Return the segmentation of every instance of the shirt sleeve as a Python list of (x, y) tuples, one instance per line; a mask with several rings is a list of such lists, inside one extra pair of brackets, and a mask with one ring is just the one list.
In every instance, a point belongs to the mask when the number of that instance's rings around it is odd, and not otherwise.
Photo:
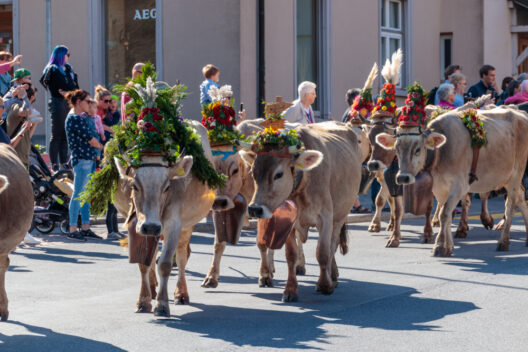
[(11, 67), (10, 63), (4, 63), (6, 64), (1, 64), (0, 67), (0, 74), (2, 74), (9, 71)]

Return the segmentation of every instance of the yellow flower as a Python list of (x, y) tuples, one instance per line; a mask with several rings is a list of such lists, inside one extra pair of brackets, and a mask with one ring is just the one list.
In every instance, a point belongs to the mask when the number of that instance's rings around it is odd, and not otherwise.
[(396, 103), (392, 102), (390, 103), (391, 107), (394, 107), (396, 105), (394, 104)]
[(387, 108), (386, 106), (382, 106), (382, 110), (384, 111), (388, 109)]

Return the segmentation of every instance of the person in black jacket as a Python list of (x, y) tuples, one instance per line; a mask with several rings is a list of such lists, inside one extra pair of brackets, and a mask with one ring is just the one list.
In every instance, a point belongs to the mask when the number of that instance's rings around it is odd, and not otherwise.
[(65, 130), (65, 120), (69, 110), (68, 104), (64, 97), (68, 91), (72, 91), (79, 88), (77, 79), (77, 75), (69, 64), (70, 54), (67, 47), (60, 45), (54, 48), (47, 66), (44, 69), (40, 82), (50, 92), (51, 98), (48, 105), (51, 118), (51, 135), (49, 153), (51, 163), (54, 171), (66, 167), (68, 160), (68, 147)]
[(481, 80), (469, 88), (467, 95), (470, 99), (475, 99), (480, 97), (486, 94), (491, 94), (492, 99), (496, 99), (498, 96), (498, 89), (496, 81), (496, 75), (495, 68), (490, 65), (483, 65), (479, 71), (480, 76)]

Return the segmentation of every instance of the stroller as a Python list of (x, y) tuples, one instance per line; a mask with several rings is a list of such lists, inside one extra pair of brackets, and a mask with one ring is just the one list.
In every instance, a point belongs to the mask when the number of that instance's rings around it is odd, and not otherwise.
[(68, 212), (69, 204), (73, 191), (73, 174), (71, 170), (59, 170), (56, 174), (52, 174), (35, 146), (31, 146), (30, 157), (29, 175), (33, 186), (35, 205), (33, 220), (31, 230), (35, 228), (40, 232), (46, 234), (52, 232), (58, 222), (59, 223), (61, 232), (65, 234), (69, 234), (69, 216)]

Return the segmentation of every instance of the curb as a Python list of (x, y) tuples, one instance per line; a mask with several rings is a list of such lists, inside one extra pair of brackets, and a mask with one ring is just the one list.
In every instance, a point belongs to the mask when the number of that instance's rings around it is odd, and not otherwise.
[[(347, 224), (353, 224), (357, 223), (370, 222), (374, 214), (370, 213), (368, 214), (348, 214), (347, 219)], [(199, 232), (214, 232), (214, 226), (212, 222), (203, 221), (198, 223), (194, 227), (194, 231)], [(415, 215), (408, 213), (404, 213), (401, 220), (408, 219), (413, 219), (424, 218), (424, 215)], [(105, 218), (99, 217), (91, 220), (91, 224), (96, 225), (105, 225)], [(257, 229), (257, 220), (253, 219), (250, 219), (250, 227), (244, 227), (244, 229)], [(381, 221), (390, 221), (390, 213), (384, 211), (381, 215)], [(124, 223), (124, 218), (118, 215), (118, 223)]]

